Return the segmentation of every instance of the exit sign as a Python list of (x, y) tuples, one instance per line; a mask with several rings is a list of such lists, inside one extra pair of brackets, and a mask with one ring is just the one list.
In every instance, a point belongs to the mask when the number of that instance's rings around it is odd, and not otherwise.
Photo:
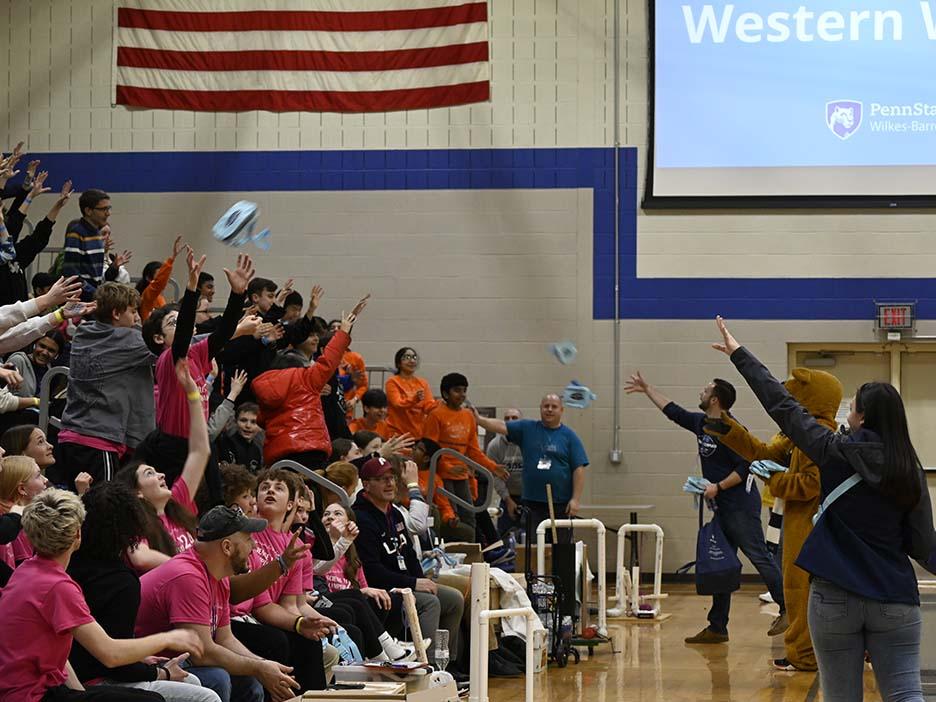
[(876, 324), (879, 330), (913, 330), (915, 322), (915, 303), (875, 303), (877, 309)]

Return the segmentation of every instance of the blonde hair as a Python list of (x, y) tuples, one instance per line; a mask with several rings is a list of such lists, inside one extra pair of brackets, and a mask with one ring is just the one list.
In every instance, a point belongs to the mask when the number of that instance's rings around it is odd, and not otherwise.
[(21, 520), (22, 527), (38, 555), (49, 557), (58, 556), (72, 547), (79, 534), (86, 512), (80, 499), (72, 492), (54, 488), (48, 488), (38, 495), (25, 507)]
[(18, 487), (32, 477), (37, 467), (35, 460), (26, 456), (15, 455), (17, 456), (7, 456), (2, 459), (2, 471), (0, 471), (0, 500), (15, 502), (18, 496), (17, 491)]

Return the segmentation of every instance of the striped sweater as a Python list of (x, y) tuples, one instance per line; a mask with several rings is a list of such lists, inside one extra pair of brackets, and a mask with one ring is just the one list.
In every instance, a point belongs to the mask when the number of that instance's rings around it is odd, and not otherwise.
[(62, 274), (66, 277), (78, 275), (83, 283), (82, 299), (88, 301), (92, 299), (96, 288), (102, 283), (105, 267), (105, 255), (104, 238), (100, 230), (82, 218), (70, 222), (66, 231)]

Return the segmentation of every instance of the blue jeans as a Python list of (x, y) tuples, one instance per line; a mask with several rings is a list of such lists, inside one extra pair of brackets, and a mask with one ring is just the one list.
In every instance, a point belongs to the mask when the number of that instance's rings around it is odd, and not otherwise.
[(863, 698), (864, 652), (869, 652), (881, 696), (885, 702), (923, 702), (920, 668), (921, 614), (917, 605), (872, 601), (848, 592), (826, 580), (814, 578), (810, 587), (808, 618), (810, 632), (818, 664), (823, 699), (827, 702), (860, 702)]
[(264, 702), (264, 690), (257, 678), (245, 676), (231, 676), (225, 669), (218, 667), (191, 667), (186, 670), (197, 677), (201, 682), (203, 687), (210, 689), (217, 693), (223, 702)]
[[(728, 541), (749, 559), (763, 579), (771, 595), (780, 608), (781, 613), (785, 611), (781, 570), (767, 548), (759, 513), (755, 511), (745, 510), (732, 511), (720, 509), (718, 513), (719, 522)], [(709, 628), (716, 633), (727, 634), (731, 597), (730, 593), (712, 595), (712, 606), (708, 614)]]

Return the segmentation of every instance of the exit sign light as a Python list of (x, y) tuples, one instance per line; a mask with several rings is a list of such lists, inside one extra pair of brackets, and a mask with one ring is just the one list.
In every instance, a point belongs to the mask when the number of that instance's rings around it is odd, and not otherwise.
[(884, 303), (876, 302), (876, 325), (879, 330), (889, 331), (908, 330), (912, 330), (915, 325), (915, 303)]

